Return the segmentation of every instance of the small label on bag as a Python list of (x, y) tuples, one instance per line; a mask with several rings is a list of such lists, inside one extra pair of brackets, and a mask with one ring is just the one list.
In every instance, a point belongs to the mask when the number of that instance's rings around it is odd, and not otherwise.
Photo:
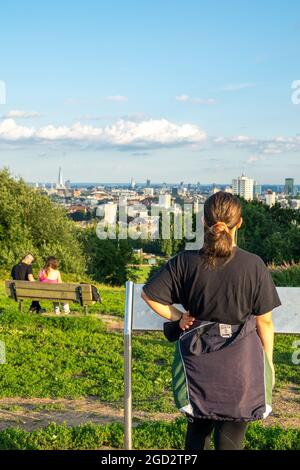
[(219, 328), (220, 336), (224, 338), (230, 338), (232, 335), (232, 326), (228, 324), (219, 324)]

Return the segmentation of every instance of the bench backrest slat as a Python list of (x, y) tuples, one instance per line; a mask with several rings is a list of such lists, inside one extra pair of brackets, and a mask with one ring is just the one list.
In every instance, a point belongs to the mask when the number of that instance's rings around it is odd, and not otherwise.
[(10, 286), (11, 283), (14, 282), (18, 288), (34, 290), (53, 291), (63, 291), (68, 292), (68, 291), (72, 292), (76, 288), (80, 287), (82, 291), (87, 293), (91, 291), (91, 286), (88, 284), (66, 283), (56, 284), (52, 284), (44, 282), (40, 282), (36, 281), (35, 282), (23, 281), (15, 281), (9, 280), (11, 281), (6, 281), (6, 286)]
[[(27, 299), (36, 300), (46, 300), (62, 302), (80, 302), (82, 298), (83, 305), (89, 305), (93, 304), (91, 285), (85, 284), (66, 283), (56, 284), (43, 283), (36, 281), (37, 282), (21, 281), (6, 281), (5, 283), (7, 295), (12, 298), (16, 298), (19, 300)], [(15, 286), (15, 292), (13, 291)], [(80, 292), (81, 294), (81, 299), (80, 298)]]

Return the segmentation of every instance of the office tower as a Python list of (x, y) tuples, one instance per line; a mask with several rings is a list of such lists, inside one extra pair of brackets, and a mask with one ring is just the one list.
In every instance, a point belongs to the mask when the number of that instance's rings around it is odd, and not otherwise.
[(176, 197), (178, 194), (178, 188), (176, 187), (172, 187), (171, 191), (172, 197), (176, 198)]
[(253, 198), (253, 186), (254, 182), (253, 179), (247, 177), (243, 174), (237, 178), (232, 180), (232, 184), (233, 194), (239, 195), (240, 196), (247, 200), (252, 200)]
[(131, 189), (135, 189), (136, 183), (136, 182), (134, 178), (131, 178), (131, 185), (130, 183)]
[(104, 205), (104, 220), (109, 224), (113, 224), (116, 222), (117, 216), (117, 205), (113, 203), (109, 202)]
[(260, 196), (262, 192), (262, 188), (260, 184), (258, 184), (255, 180), (254, 182), (254, 195), (258, 197), (259, 196)]
[(151, 184), (151, 183), (150, 179), (147, 179), (146, 182), (146, 187), (149, 188), (150, 188)]
[(67, 189), (71, 189), (71, 181), (69, 180), (68, 179), (65, 183), (65, 188)]
[(119, 206), (126, 206), (127, 204), (127, 196), (123, 195), (120, 195), (119, 198)]
[(285, 178), (285, 186), (284, 190), (285, 194), (289, 195), (293, 195), (294, 193), (294, 178)]
[(62, 189), (64, 188), (63, 178), (62, 173), (62, 169), (60, 166), (59, 168), (58, 181), (57, 188)]
[(171, 207), (171, 195), (169, 194), (160, 194), (159, 197), (159, 206), (167, 209)]
[(272, 189), (268, 189), (265, 195), (265, 199), (266, 205), (267, 205), (271, 207), (276, 203), (276, 193), (271, 190)]

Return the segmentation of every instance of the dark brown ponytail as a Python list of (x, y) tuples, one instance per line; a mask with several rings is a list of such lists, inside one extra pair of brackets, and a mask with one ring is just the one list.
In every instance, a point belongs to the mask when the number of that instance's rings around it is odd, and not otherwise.
[(217, 265), (218, 258), (229, 258), (233, 252), (231, 231), (241, 219), (241, 203), (238, 197), (227, 192), (219, 191), (208, 198), (204, 204), (204, 220), (205, 224), (204, 229), (204, 242), (203, 246), (204, 260), (205, 267), (209, 269), (214, 269)]
[(51, 268), (55, 270), (57, 270), (59, 266), (58, 260), (55, 257), (51, 256), (47, 258), (44, 268), (44, 270), (47, 276), (48, 276), (49, 273)]

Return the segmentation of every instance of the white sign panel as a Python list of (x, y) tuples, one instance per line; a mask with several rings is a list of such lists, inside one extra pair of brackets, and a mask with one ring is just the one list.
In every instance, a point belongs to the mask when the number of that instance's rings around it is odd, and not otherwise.
[[(300, 288), (296, 287), (277, 287), (277, 290), (282, 303), (282, 305), (273, 310), (273, 318), (275, 330), (276, 333), (289, 333), (300, 334)], [(133, 301), (133, 313), (132, 330), (140, 330), (161, 331), (163, 328), (163, 323), (168, 321), (152, 311), (146, 303), (142, 300), (141, 295), (143, 284), (134, 284)], [(175, 306), (184, 312), (183, 308), (180, 304)]]
[(300, 334), (300, 287), (277, 287), (278, 294), (282, 303), (282, 305), (278, 307), (273, 310), (273, 320), (276, 333), (291, 333)]
[[(143, 284), (134, 284), (133, 301), (133, 315), (132, 330), (146, 330), (159, 331), (163, 330), (163, 325), (167, 320), (157, 314), (151, 310), (149, 306), (142, 300), (141, 296)], [(176, 307), (184, 312), (184, 308), (180, 305), (176, 305)]]

